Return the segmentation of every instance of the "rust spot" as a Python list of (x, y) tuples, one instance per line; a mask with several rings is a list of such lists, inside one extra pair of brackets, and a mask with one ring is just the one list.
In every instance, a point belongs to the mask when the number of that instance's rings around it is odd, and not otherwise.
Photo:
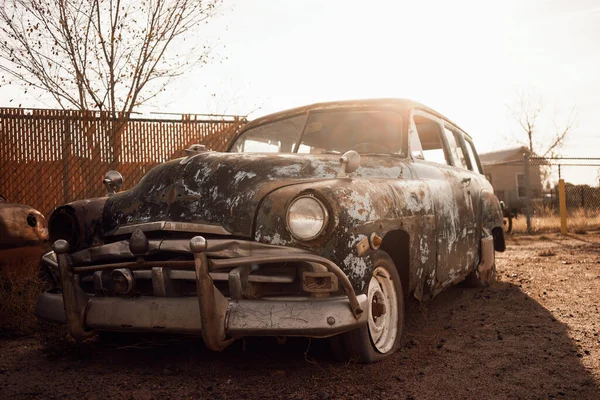
[(381, 245), (382, 241), (382, 238), (376, 235), (374, 235), (372, 241), (373, 246), (376, 248), (377, 248)]
[(172, 188), (168, 191), (167, 198), (167, 204), (171, 204), (176, 200), (177, 194), (175, 187), (170, 187)]
[(377, 297), (374, 297), (372, 303), (371, 308), (372, 306), (372, 313), (375, 318), (377, 318), (385, 314), (386, 312), (386, 308), (384, 303), (379, 303)]

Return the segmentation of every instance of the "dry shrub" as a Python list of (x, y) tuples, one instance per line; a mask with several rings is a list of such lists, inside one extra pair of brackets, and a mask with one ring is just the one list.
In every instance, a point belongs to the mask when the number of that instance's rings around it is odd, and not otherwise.
[(39, 276), (39, 260), (45, 249), (36, 247), (37, 248), (24, 248), (0, 252), (0, 336), (16, 336), (32, 334), (38, 329), (38, 321), (34, 314), (35, 305), (38, 297), (44, 288)]
[(555, 256), (556, 254), (557, 253), (550, 249), (546, 249), (539, 252), (538, 251), (538, 256), (547, 257)]
[[(567, 211), (567, 228), (568, 232), (580, 234), (584, 234), (591, 230), (600, 229), (600, 211), (580, 208)], [(535, 212), (531, 219), (532, 233), (553, 232), (561, 231), (561, 221), (559, 211), (549, 207), (536, 207)], [(527, 233), (526, 215), (519, 215), (519, 217), (513, 220), (513, 232), (520, 233)]]
[(50, 356), (60, 356), (66, 354), (73, 354), (80, 356), (87, 348), (79, 345), (69, 336), (64, 325), (56, 324), (40, 321), (34, 315), (36, 302), (41, 292), (46, 289), (46, 283), (39, 277), (39, 266), (40, 258), (47, 249), (39, 247), (35, 248), (23, 248), (7, 251), (0, 251), (0, 337), (15, 337), (29, 335), (36, 335), (44, 351)]

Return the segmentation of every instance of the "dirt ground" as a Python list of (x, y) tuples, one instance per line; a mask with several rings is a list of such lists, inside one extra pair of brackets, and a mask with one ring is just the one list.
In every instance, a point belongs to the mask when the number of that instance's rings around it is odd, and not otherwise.
[(57, 399), (61, 398), (118, 399), (143, 398), (170, 399), (204, 398), (217, 399), (255, 399), (270, 398), (293, 399), (448, 399), (481, 398), (514, 399), (545, 398), (600, 399), (600, 233), (564, 237), (557, 234), (511, 237), (507, 252), (498, 255), (498, 282), (489, 289), (473, 289), (457, 286), (421, 306), (413, 301), (407, 313), (407, 346), (387, 360), (373, 365), (343, 364), (332, 361), (326, 341), (296, 339), (279, 346), (274, 339), (240, 341), (220, 354), (207, 351), (197, 340), (189, 338), (149, 338), (137, 336), (116, 344), (109, 341), (93, 341), (79, 346), (62, 343), (42, 346), (36, 337), (0, 340), (0, 397), (6, 399)]

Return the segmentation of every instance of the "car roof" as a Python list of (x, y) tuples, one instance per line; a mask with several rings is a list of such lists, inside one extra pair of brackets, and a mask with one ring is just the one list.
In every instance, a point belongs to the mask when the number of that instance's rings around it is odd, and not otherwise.
[(240, 130), (239, 134), (247, 130), (263, 124), (295, 115), (302, 114), (309, 111), (324, 110), (340, 108), (365, 107), (394, 107), (406, 109), (417, 108), (425, 111), (450, 123), (465, 133), (468, 138), (472, 139), (470, 135), (467, 133), (458, 125), (451, 120), (440, 113), (423, 104), (409, 99), (399, 98), (377, 98), (375, 99), (362, 99), (322, 102), (289, 109), (269, 114), (258, 118), (248, 123)]

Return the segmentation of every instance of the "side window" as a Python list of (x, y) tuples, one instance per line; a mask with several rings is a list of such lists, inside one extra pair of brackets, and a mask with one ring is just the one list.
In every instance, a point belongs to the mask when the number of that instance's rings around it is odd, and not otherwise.
[(475, 172), (482, 173), (481, 167), (478, 161), (477, 154), (474, 147), (472, 142), (469, 140), (465, 138), (465, 139), (468, 155), (471, 163), (472, 169)]
[(444, 131), (451, 154), (456, 166), (461, 168), (468, 169), (467, 161), (466, 161), (465, 157), (461, 143), (460, 133), (452, 130), (444, 126)]
[(443, 145), (441, 127), (437, 121), (420, 115), (414, 115), (412, 123), (414, 123), (414, 130), (416, 130), (416, 135), (411, 131), (409, 143), (413, 157), (424, 160), (441, 164), (450, 164), (447, 160)]

